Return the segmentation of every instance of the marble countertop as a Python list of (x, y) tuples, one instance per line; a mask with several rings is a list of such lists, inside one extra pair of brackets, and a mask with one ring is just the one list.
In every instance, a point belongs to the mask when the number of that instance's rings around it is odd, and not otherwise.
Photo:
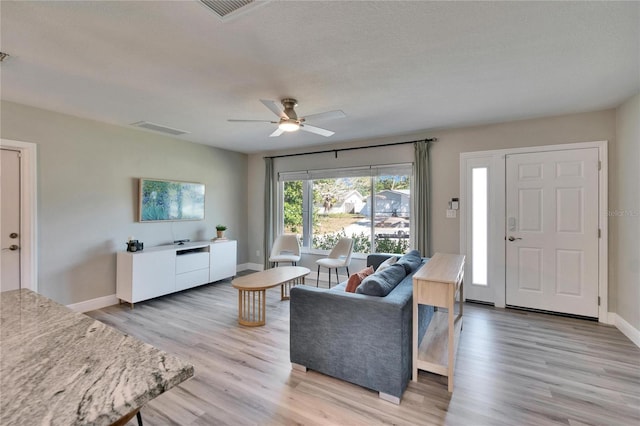
[(162, 393), (193, 376), (194, 367), (180, 359), (82, 314), (74, 312), (51, 300), (29, 290), (22, 289), (0, 293), (0, 425), (109, 425)]

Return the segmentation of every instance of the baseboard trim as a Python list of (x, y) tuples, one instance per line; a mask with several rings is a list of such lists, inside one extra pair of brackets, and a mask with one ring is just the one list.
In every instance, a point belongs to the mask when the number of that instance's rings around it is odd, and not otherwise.
[[(111, 295), (105, 296), (76, 303), (67, 305), (68, 308), (74, 311), (83, 313), (111, 306), (119, 303), (119, 300), (114, 293)], [(236, 265), (236, 271), (238, 272), (246, 270), (263, 271), (263, 265), (256, 263), (245, 263)], [(306, 278), (307, 285), (314, 285), (317, 277), (317, 271), (312, 271)], [(320, 279), (324, 281), (328, 281), (328, 273), (320, 271)], [(340, 274), (340, 282), (346, 280), (346, 271)], [(335, 280), (335, 274), (332, 272), (332, 287), (336, 285)]]
[(82, 313), (104, 308), (110, 306), (114, 305), (119, 303), (119, 300), (114, 293), (111, 295), (105, 296), (76, 303), (67, 305), (68, 308), (74, 311)]
[(614, 313), (615, 322), (615, 326), (627, 337), (637, 346), (640, 347), (640, 331), (634, 327), (620, 316)]
[(254, 263), (246, 263), (242, 264), (238, 264), (236, 269), (237, 271), (238, 272), (246, 270), (262, 271), (264, 269), (262, 264)]

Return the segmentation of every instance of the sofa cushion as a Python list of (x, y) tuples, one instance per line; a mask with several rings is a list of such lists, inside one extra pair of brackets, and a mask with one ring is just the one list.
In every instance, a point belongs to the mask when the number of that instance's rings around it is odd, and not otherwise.
[(357, 273), (350, 276), (344, 291), (354, 293), (359, 285), (360, 285), (363, 279), (370, 275), (374, 273), (373, 266), (369, 266), (362, 270)]
[(404, 266), (396, 263), (380, 272), (377, 272), (365, 278), (357, 288), (356, 293), (374, 296), (385, 297), (390, 293), (407, 274)]
[(381, 272), (385, 269), (396, 263), (398, 261), (398, 257), (397, 256), (393, 256), (391, 257), (390, 257), (380, 264), (376, 270), (376, 272)]
[(422, 263), (422, 259), (419, 250), (413, 250), (401, 257), (396, 263), (402, 265), (405, 269), (406, 273), (409, 274), (415, 270)]

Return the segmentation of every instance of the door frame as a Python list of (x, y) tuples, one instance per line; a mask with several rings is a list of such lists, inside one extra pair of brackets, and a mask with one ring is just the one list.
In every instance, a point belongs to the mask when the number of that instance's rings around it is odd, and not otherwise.
[(20, 287), (32, 290), (37, 292), (37, 214), (37, 144), (5, 139), (0, 139), (0, 147), (20, 152), (21, 161), (20, 166), (20, 206), (21, 210), (20, 241), (21, 279)]
[[(491, 282), (494, 289), (494, 305), (503, 309), (506, 305), (506, 253), (505, 242), (506, 194), (506, 155), (591, 148), (597, 148), (600, 163), (598, 204), (599, 208), (598, 217), (600, 236), (598, 243), (598, 293), (599, 297), (598, 316), (599, 322), (609, 323), (608, 316), (608, 140), (588, 142), (550, 145), (471, 152), (464, 152), (460, 154), (460, 194), (461, 198), (460, 209), (460, 249), (462, 253), (468, 256), (467, 249), (468, 238), (467, 234), (469, 210), (467, 206), (468, 178), (467, 169), (476, 159), (483, 159), (488, 162), (490, 192), (494, 195), (489, 198), (489, 210), (496, 213), (489, 215), (488, 251), (494, 255), (489, 257), (488, 278)], [(471, 270), (466, 270), (464, 274), (470, 274)]]

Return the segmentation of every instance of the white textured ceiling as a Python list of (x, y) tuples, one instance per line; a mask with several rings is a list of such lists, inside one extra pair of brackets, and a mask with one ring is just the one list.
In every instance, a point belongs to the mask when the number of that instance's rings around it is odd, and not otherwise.
[[(11, 55), (1, 66), (1, 95), (3, 99), (124, 126), (144, 120), (192, 132), (181, 139), (244, 152), (251, 152), (421, 132), (430, 130), (610, 108), (640, 90), (640, 2), (523, 2), (273, 1), (225, 23), (198, 1), (61, 1), (0, 2), (1, 33), (0, 50)], [(337, 132), (331, 138), (300, 132), (269, 139), (275, 125), (263, 123), (227, 123), (228, 118), (275, 119), (258, 99), (279, 99), (290, 96), (299, 99), (298, 113), (302, 116), (341, 108), (348, 116), (343, 119), (311, 123)]]

